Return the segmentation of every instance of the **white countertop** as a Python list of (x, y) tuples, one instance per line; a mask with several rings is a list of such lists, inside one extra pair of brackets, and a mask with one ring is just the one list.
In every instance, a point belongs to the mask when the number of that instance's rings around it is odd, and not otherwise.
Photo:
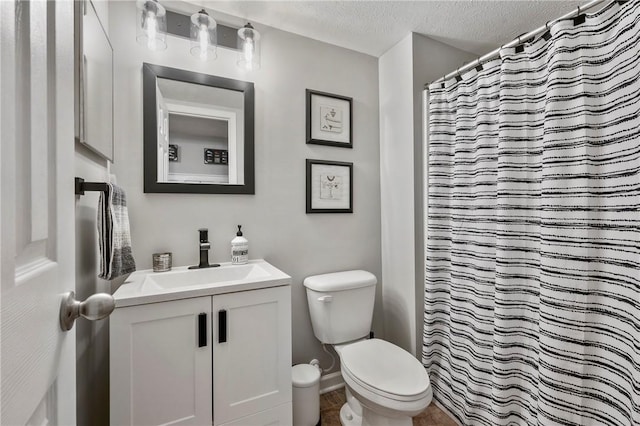
[(167, 272), (155, 272), (148, 270), (137, 271), (130, 275), (113, 295), (116, 303), (116, 308), (182, 299), (267, 288), (287, 285), (291, 285), (291, 277), (262, 259), (256, 259), (244, 265), (233, 265), (229, 262), (220, 264), (220, 267), (189, 270), (187, 266), (173, 268)]

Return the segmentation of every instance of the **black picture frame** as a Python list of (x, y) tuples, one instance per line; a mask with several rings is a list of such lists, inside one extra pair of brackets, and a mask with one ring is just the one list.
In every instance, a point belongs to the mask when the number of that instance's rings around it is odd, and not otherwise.
[[(353, 213), (353, 163), (349, 162), (328, 161), (322, 160), (306, 159), (306, 213)], [(332, 187), (328, 189), (322, 185), (322, 171), (331, 170), (332, 167), (336, 169), (336, 177), (340, 177), (344, 186), (341, 188)], [(332, 190), (339, 189), (340, 193), (347, 189), (349, 194), (334, 198), (331, 194)], [(329, 191), (329, 197), (323, 197), (322, 194)], [(348, 176), (348, 184), (344, 183), (344, 178)], [(348, 205), (345, 205), (345, 198), (348, 197)], [(314, 166), (320, 166), (314, 171)], [(341, 171), (338, 169), (347, 169)]]
[[(323, 145), (346, 148), (353, 148), (353, 99), (350, 97), (308, 89), (306, 89), (306, 144), (312, 144)], [(332, 104), (336, 107), (342, 107), (340, 122), (341, 129), (347, 122), (344, 118), (348, 118), (348, 129), (342, 129), (343, 135), (339, 135), (333, 130), (325, 131), (321, 129), (321, 112), (315, 107), (314, 98), (320, 102), (324, 99), (325, 103), (330, 105), (321, 105), (322, 108), (331, 108)], [(344, 111), (344, 106), (348, 107), (348, 111)], [(340, 140), (346, 138), (346, 140)]]

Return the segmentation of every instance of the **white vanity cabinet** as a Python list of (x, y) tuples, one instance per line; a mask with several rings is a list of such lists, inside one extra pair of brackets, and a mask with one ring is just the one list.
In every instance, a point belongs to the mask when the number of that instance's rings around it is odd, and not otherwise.
[(110, 318), (110, 353), (111, 425), (156, 425), (161, 424), (184, 425), (292, 425), (291, 352), (291, 324), (290, 287), (286, 285), (261, 289), (220, 294), (116, 308)]

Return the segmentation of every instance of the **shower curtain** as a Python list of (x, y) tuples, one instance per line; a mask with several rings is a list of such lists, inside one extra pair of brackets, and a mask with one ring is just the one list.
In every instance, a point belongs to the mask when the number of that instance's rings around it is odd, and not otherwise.
[(518, 47), (502, 49), (500, 57), (443, 84), (429, 86), (428, 120), (427, 225), (423, 362), (430, 375), (435, 400), (463, 425), (640, 425), (640, 1), (613, 2), (600, 11), (553, 24), (548, 33)]

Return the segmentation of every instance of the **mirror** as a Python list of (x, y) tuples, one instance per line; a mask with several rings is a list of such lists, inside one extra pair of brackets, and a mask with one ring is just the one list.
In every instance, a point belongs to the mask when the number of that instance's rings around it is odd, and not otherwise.
[(144, 63), (143, 69), (144, 125), (144, 193), (203, 193), (254, 194), (254, 88), (252, 83), (155, 65)]

